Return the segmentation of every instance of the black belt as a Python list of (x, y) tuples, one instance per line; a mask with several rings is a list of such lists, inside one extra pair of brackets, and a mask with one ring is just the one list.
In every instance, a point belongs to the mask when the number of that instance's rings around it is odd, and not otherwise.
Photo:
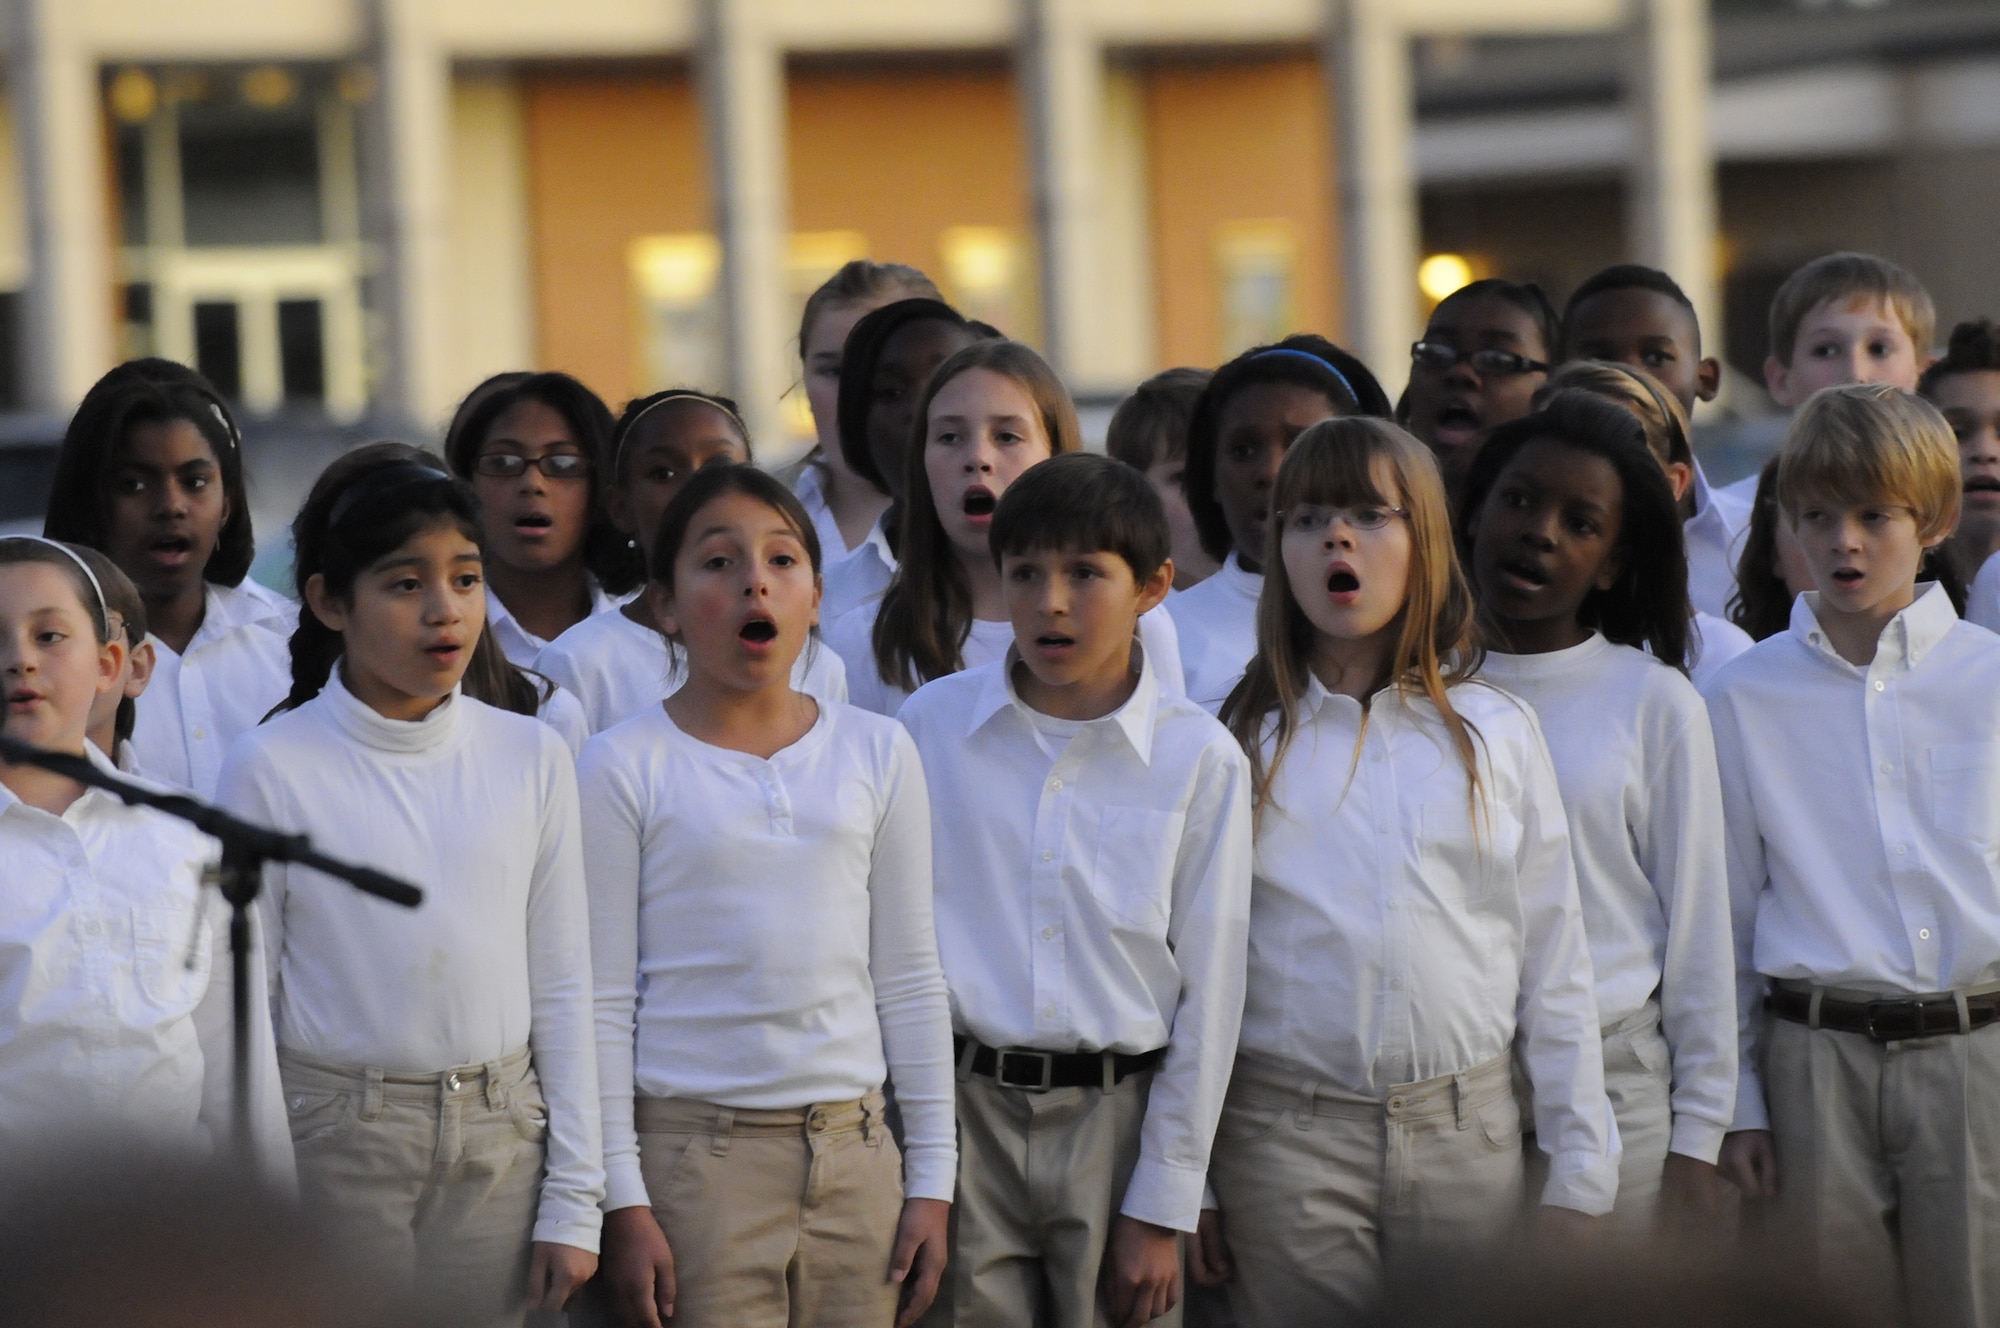
[[(1876, 1042), (1885, 1042), (1970, 1032), (2000, 1020), (2000, 995), (1990, 994), (1964, 997), (1964, 1016), (1961, 1020), (1959, 997), (1947, 994), (1915, 999), (1890, 998), (1863, 1002), (1820, 996), (1817, 1015), (1817, 1027), (1865, 1035)], [(1812, 1025), (1813, 994), (1806, 992), (1774, 987), (1766, 998), (1766, 1008), (1775, 1016), (1797, 1023)]]
[(1152, 1069), (1164, 1059), (1165, 1048), (1134, 1054), (1111, 1052), (1089, 1053), (1063, 1053), (1026, 1049), (995, 1049), (966, 1037), (954, 1035), (954, 1053), (957, 1064), (972, 1073), (993, 1079), (998, 1086), (1034, 1092), (1066, 1087), (1101, 1087), (1118, 1083), (1133, 1074)]

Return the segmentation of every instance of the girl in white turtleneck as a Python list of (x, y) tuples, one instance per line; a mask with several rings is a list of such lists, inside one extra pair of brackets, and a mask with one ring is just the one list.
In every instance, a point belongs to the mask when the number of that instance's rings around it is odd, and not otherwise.
[[(533, 702), (487, 632), (475, 498), (434, 457), (401, 444), (377, 444), (343, 456), (321, 476), (293, 528), (306, 610), (291, 644), (293, 687), (279, 714), (237, 741), (222, 775), (222, 798), (234, 810), (420, 886), (423, 904), (406, 911), (304, 868), (269, 868), (261, 901), (283, 1082), (305, 1206), (324, 1215), (382, 1275), (380, 1290), (479, 1323), (520, 1323), (529, 1309), (556, 1310), (595, 1269), (603, 1181), (590, 989), (589, 945), (574, 772), (562, 739), (532, 717)], [(473, 700), (473, 693), (499, 698), (521, 714)]]

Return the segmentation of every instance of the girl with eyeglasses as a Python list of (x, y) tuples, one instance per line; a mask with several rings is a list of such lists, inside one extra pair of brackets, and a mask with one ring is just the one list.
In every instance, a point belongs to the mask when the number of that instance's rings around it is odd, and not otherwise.
[(1448, 492), (1455, 492), (1491, 429), (1530, 413), (1532, 396), (1543, 383), (1560, 343), (1560, 318), (1539, 285), (1496, 279), (1477, 280), (1442, 300), (1430, 316), (1422, 339), (1412, 347), (1411, 374), (1398, 418), (1437, 457)]
[(602, 503), (601, 474), (611, 429), (610, 411), (593, 392), (568, 374), (501, 375), (482, 384), (462, 403), (446, 439), (446, 457), (454, 473), (470, 482), (481, 503), (482, 542), (486, 553), (488, 627), (511, 662), (526, 669), (549, 642), (587, 617), (613, 608), (642, 581), (641, 558), (631, 537), (618, 530)]

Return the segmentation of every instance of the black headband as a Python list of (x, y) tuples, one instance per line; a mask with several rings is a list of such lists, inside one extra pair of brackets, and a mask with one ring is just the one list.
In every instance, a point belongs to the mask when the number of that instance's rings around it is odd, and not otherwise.
[(422, 483), (452, 482), (452, 475), (434, 465), (425, 462), (407, 461), (393, 464), (371, 472), (343, 489), (331, 508), (327, 523), (329, 529), (337, 527), (347, 515), (362, 503), (398, 489)]

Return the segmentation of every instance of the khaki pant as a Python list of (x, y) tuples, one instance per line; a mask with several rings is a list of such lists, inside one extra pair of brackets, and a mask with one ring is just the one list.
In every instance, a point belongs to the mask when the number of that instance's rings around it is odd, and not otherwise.
[(1520, 1219), (1523, 1179), (1520, 1114), (1505, 1055), (1457, 1075), (1396, 1087), (1380, 1098), (1345, 1092), (1239, 1056), (1211, 1156), (1210, 1182), (1217, 1194), (1235, 1267), (1231, 1298), (1238, 1323), (1247, 1328), (1295, 1328), (1365, 1321), (1378, 1306), (1386, 1271), (1409, 1271), (1432, 1249), (1462, 1256), (1502, 1239)]
[(524, 1322), (527, 1270), (543, 1175), (547, 1110), (526, 1048), (496, 1062), (419, 1076), (335, 1065), (280, 1051), (279, 1065), (295, 1150), (302, 1206), (328, 1219), (373, 1278), (371, 1290), (390, 1301), (413, 1296), (417, 1307), (411, 1323), (516, 1324)]
[(1993, 1328), (2000, 1323), (2000, 1024), (1971, 1033), (1889, 1043), (1773, 1018), (1766, 1021), (1764, 1079), (1778, 1161), (1777, 1234), (1801, 1241), (1824, 1275), (1851, 1278), (1877, 1289), (1893, 1305), (1898, 1286), (1910, 1323), (1925, 1328)]
[[(1136, 1163), (1152, 1074), (1143, 1072), (1129, 1076), (1107, 1094), (1101, 1087), (1075, 1087), (1036, 1092), (1001, 1087), (985, 1076), (971, 1076), (958, 1083), (957, 1104), (960, 1155), (952, 1262), (952, 1322), (962, 1328), (1108, 1328), (1100, 1282), (1110, 1231)], [(1179, 1328), (1179, 1306), (1152, 1323)]]
[[(1671, 1051), (1660, 1028), (1661, 1013), (1658, 1004), (1650, 1001), (1638, 1011), (1603, 1031), (1603, 1078), (1621, 1143), (1618, 1193), (1610, 1220), (1623, 1232), (1636, 1235), (1650, 1230), (1659, 1222), (1663, 1175), (1672, 1135), (1671, 1086)], [(1532, 1118), (1532, 1097), (1524, 1075), (1517, 1074), (1517, 1092), (1521, 1098), (1525, 1135), (1526, 1201), (1531, 1209), (1538, 1206), (1549, 1174), (1548, 1159), (1536, 1143)]]
[(641, 1098), (635, 1104), (641, 1166), (654, 1214), (674, 1254), (678, 1287), (672, 1328), (890, 1328), (901, 1289), (887, 1280), (903, 1199), (901, 1155), (883, 1120), (883, 1097), (878, 1093), (857, 1101), (816, 1105), (794, 1110), (741, 1110), (688, 1100)]

